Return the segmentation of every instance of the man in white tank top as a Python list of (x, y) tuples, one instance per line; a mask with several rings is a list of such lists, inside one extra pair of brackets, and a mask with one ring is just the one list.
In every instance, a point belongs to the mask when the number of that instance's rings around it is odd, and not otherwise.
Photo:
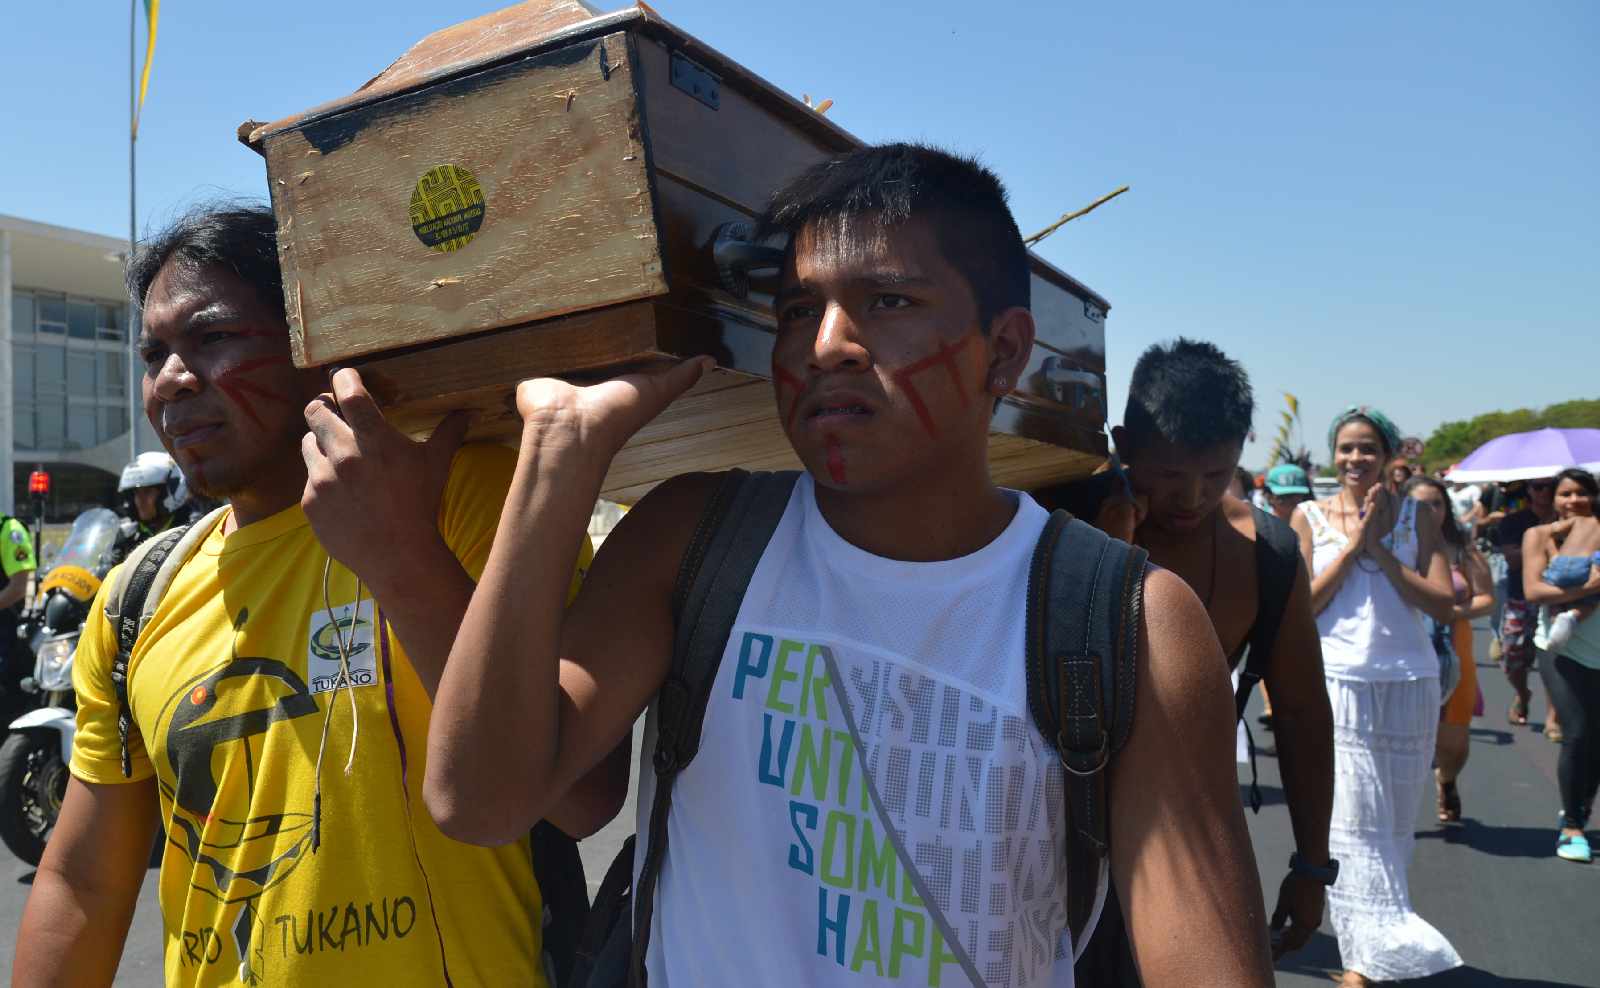
[[(1022, 686), (1026, 566), (1046, 515), (1028, 496), (995, 487), (987, 472), (987, 438), (993, 405), (1023, 375), (1034, 338), (1027, 255), (996, 178), (973, 162), (917, 146), (892, 145), (845, 154), (804, 174), (776, 195), (765, 225), (790, 237), (777, 300), (773, 376), (779, 420), (806, 470), (749, 585), (712, 691), (698, 755), (676, 780), (646, 962), (652, 985), (1072, 985), (1071, 944), (1066, 928), (1060, 762), (1030, 720)], [(549, 379), (523, 382), (516, 400), (525, 424), (517, 474), (486, 569), (454, 645), (431, 723), (424, 794), (438, 824), (457, 839), (489, 844), (515, 838), (620, 743), (663, 684), (674, 644), (672, 594), (681, 559), (718, 477), (682, 476), (647, 495), (609, 537), (570, 612), (561, 597), (593, 502), (615, 452), (710, 366), (705, 358), (584, 388)], [(1232, 772), (1232, 709), (1222, 658), (1201, 604), (1178, 577), (1154, 569), (1148, 575), (1132, 736), (1110, 769), (1111, 861), (1146, 985), (1270, 985), (1264, 911)], [(917, 874), (901, 869), (891, 836), (903, 843)]]

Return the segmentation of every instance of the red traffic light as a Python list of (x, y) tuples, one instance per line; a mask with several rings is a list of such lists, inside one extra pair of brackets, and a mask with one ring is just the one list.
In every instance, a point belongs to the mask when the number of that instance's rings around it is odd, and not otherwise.
[(29, 494), (46, 495), (50, 492), (50, 474), (42, 470), (34, 470), (29, 477)]

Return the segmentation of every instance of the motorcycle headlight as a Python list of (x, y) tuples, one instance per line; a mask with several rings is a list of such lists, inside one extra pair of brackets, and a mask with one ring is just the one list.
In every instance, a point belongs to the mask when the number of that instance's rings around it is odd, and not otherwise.
[(72, 660), (79, 635), (74, 634), (51, 639), (43, 643), (36, 652), (36, 680), (40, 689), (46, 691), (70, 690), (72, 686), (71, 678)]

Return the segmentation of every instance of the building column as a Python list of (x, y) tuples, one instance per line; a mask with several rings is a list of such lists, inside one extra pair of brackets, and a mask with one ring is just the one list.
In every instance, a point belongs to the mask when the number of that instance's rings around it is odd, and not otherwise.
[(11, 235), (9, 230), (0, 229), (0, 513), (15, 514), (14, 495), (14, 404), (12, 362), (13, 357), (12, 330), (13, 295), (11, 251)]

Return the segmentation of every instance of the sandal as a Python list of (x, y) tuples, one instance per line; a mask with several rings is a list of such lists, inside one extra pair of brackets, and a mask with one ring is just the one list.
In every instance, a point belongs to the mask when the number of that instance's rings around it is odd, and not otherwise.
[(1442, 783), (1438, 785), (1438, 820), (1442, 823), (1457, 823), (1461, 822), (1462, 808), (1459, 793), (1456, 783), (1452, 782)]
[(1508, 723), (1517, 726), (1525, 726), (1528, 722), (1528, 700), (1520, 696), (1514, 698), (1508, 712)]
[(1564, 739), (1564, 735), (1559, 723), (1552, 724), (1547, 721), (1543, 732), (1548, 741), (1554, 743), (1561, 743)]

